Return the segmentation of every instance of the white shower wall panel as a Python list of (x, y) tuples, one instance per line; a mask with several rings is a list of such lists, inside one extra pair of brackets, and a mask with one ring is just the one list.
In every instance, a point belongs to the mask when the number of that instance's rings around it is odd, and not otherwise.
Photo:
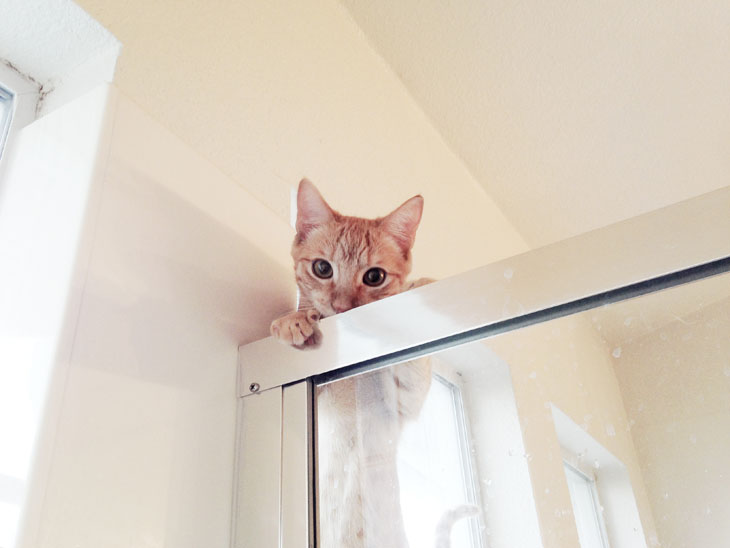
[(58, 405), (49, 408), (36, 461), (38, 468), (28, 504), (31, 509), (22, 531), (22, 547), (95, 548), (102, 546), (228, 546), (233, 490), (236, 407), (236, 358), (238, 345), (267, 335), (269, 320), (293, 305), (293, 293), (287, 254), (292, 229), (120, 94), (109, 87), (110, 143), (95, 181), (101, 196), (84, 229), (91, 242), (88, 263), (79, 265), (80, 303), (70, 331), (70, 360), (57, 373), (49, 390)]

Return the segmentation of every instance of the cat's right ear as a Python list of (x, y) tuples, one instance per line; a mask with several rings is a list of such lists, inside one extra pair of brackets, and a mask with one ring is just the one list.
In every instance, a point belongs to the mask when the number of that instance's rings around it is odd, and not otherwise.
[(297, 211), (296, 230), (299, 237), (304, 238), (311, 230), (328, 222), (334, 219), (334, 212), (325, 201), (312, 182), (305, 178), (300, 181), (297, 196)]

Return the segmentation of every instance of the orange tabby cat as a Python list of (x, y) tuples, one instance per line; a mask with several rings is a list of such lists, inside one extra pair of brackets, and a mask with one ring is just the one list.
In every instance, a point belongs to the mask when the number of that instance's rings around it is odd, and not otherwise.
[[(430, 360), (423, 358), (331, 383), (319, 388), (317, 396), (319, 445), (319, 547), (324, 548), (408, 548), (404, 530), (396, 462), (398, 442), (405, 422), (417, 418), (430, 386), (431, 378)], [(431, 282), (427, 278), (410, 283), (406, 279), (411, 269), (411, 252), (423, 207), (423, 198), (415, 195), (387, 216), (373, 220), (341, 215), (328, 205), (311, 182), (304, 178), (298, 188), (296, 234), (292, 249), (300, 298), (298, 310), (275, 320), (271, 325), (271, 334), (283, 342), (301, 348), (316, 347), (322, 338), (317, 326), (318, 320)]]
[(271, 334), (282, 341), (300, 347), (317, 345), (319, 335), (316, 326), (318, 320), (395, 294), (431, 281), (426, 279), (410, 282), (405, 280), (411, 269), (411, 252), (423, 207), (423, 198), (415, 195), (386, 217), (372, 220), (342, 215), (330, 208), (311, 182), (305, 179), (300, 182), (298, 193), (297, 233), (292, 248), (296, 279), (300, 294), (299, 309), (276, 320), (271, 325)]

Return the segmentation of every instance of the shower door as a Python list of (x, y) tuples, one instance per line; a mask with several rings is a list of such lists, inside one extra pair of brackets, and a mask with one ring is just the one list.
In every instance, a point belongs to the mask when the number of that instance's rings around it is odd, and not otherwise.
[(730, 447), (730, 191), (726, 189), (506, 260), (323, 320), (323, 346), (302, 352), (265, 339), (239, 349), (239, 417), (238, 488), (234, 498), (236, 547), (439, 547), (645, 547), (667, 545), (721, 546), (728, 535), (730, 477), (722, 465)]

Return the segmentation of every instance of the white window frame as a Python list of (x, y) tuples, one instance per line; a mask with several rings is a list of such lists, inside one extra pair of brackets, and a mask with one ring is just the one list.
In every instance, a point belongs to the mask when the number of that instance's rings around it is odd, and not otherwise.
[[(474, 463), (472, 462), (470, 449), (471, 444), (467, 414), (464, 406), (460, 383), (458, 381), (457, 376), (450, 371), (445, 371), (441, 364), (434, 364), (438, 369), (432, 373), (432, 386), (437, 383), (448, 391), (449, 404), (452, 414), (454, 430), (454, 435), (457, 440), (457, 450), (461, 466), (459, 479), (460, 487), (464, 492), (464, 503), (476, 506), (480, 506), (480, 499)], [(475, 548), (484, 546), (482, 531), (477, 520), (468, 520), (468, 530), (470, 546)], [(402, 483), (400, 488), (404, 488)]]
[(0, 111), (0, 161), (2, 158), (3, 152), (5, 147), (10, 126), (12, 122), (15, 104), (15, 94), (11, 91), (0, 84), (0, 107), (2, 107), (2, 111)]
[(315, 546), (313, 410), (312, 379), (357, 374), (508, 331), (730, 271), (730, 188), (724, 188), (685, 202), (505, 260), (322, 320), (323, 343), (316, 351), (298, 351), (269, 338), (239, 348), (239, 378), (238, 487), (235, 495), (233, 545), (262, 548)]
[(584, 476), (595, 481), (594, 497), (600, 521), (601, 534), (606, 545), (612, 548), (631, 548), (646, 547), (645, 537), (630, 476), (624, 463), (614, 455), (560, 409), (551, 404), (551, 412), (563, 461)]
[(0, 63), (0, 88), (12, 97), (11, 111), (9, 119), (3, 128), (2, 120), (0, 120), (0, 163), (12, 145), (13, 140), (18, 131), (36, 119), (38, 102), (40, 97), (41, 85), (30, 77), (24, 75), (11, 65)]
[[(597, 480), (596, 475), (592, 469), (581, 466), (577, 462), (577, 456), (571, 454), (571, 458), (564, 458), (563, 463), (566, 474), (572, 473), (585, 483), (591, 494), (591, 505), (590, 512), (595, 518), (595, 524), (598, 529), (598, 534), (603, 548), (610, 548), (603, 512), (603, 506), (601, 503), (597, 485)], [(576, 516), (576, 528), (580, 531), (577, 521), (576, 502), (571, 495), (571, 499), (574, 509), (574, 516)]]

